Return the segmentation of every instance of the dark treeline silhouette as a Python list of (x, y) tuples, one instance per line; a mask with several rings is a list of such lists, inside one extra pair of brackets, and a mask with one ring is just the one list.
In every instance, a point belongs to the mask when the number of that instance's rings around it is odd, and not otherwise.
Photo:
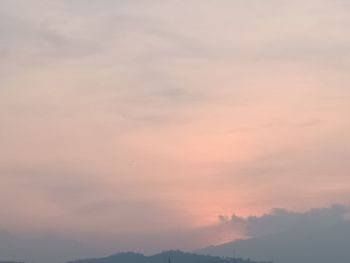
[[(129, 252), (116, 254), (108, 257), (95, 259), (88, 259), (73, 261), (67, 263), (259, 263), (248, 259), (236, 258), (224, 258), (206, 255), (202, 255), (187, 253), (180, 251), (167, 251), (162, 253), (151, 256), (146, 256), (142, 254), (135, 253)], [(259, 262), (262, 263), (272, 263), (270, 262)]]

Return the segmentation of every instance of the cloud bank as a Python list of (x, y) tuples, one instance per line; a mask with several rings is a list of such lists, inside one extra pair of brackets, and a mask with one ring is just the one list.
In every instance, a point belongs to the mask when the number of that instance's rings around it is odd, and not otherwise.
[(226, 216), (221, 216), (219, 217), (222, 223), (231, 227), (239, 230), (245, 234), (247, 238), (255, 238), (283, 232), (292, 232), (304, 230), (306, 231), (310, 231), (310, 229), (326, 229), (346, 223), (350, 223), (349, 219), (350, 211), (350, 206), (335, 205), (325, 208), (317, 208), (305, 211), (306, 212), (294, 212), (283, 209), (275, 209), (268, 213), (261, 216), (255, 216), (241, 217), (234, 214), (230, 217)]

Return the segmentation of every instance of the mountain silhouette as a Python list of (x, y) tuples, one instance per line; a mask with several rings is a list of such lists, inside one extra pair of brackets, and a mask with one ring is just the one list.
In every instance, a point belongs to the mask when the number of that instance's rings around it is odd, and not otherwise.
[(69, 262), (70, 263), (258, 263), (247, 259), (236, 258), (238, 259), (215, 257), (217, 256), (201, 255), (191, 253), (187, 253), (180, 251), (167, 251), (156, 255), (148, 256), (141, 254), (129, 252), (116, 254), (108, 257), (95, 259), (87, 259)]

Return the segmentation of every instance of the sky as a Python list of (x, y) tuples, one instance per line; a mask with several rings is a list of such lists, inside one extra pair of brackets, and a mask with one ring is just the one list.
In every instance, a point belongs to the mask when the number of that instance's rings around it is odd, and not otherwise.
[(224, 219), (234, 214), (240, 217), (260, 216), (277, 207), (299, 212), (335, 204), (350, 205), (350, 162), (350, 88), (350, 37), (348, 33), (350, 2), (342, 0), (186, 0), (0, 0), (0, 229), (21, 237), (56, 236), (120, 250), (133, 250), (151, 253), (170, 248), (194, 249), (250, 235), (227, 225)]

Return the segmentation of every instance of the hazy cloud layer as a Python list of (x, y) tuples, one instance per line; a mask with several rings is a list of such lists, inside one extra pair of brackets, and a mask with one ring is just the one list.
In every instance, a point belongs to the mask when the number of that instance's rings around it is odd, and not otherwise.
[(105, 248), (113, 241), (113, 247), (151, 252), (178, 246), (189, 249), (229, 240), (242, 234), (239, 229), (229, 228), (217, 219), (220, 214), (260, 215), (277, 206), (300, 211), (335, 203), (349, 204), (350, 179), (348, 175), (350, 154), (349, 89), (350, 80), (348, 69), (350, 65), (349, 4), (345, 1), (318, 0), (296, 1), (254, 0), (220, 1), (202, 0), (147, 1), (77, 0), (57, 1), (35, 0), (2, 0), (0, 4), (0, 211), (2, 228), (20, 236), (55, 234), (82, 241), (92, 240)]

